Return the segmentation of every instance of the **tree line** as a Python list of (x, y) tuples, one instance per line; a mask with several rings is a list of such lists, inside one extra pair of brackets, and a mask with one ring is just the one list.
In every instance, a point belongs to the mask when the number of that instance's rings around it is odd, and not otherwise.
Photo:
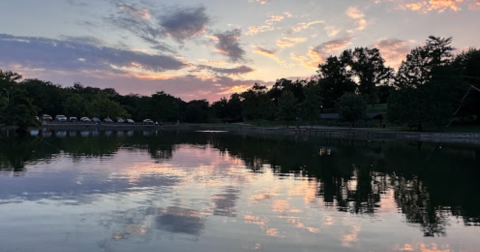
[(70, 87), (65, 87), (46, 81), (35, 79), (23, 79), (20, 74), (9, 71), (0, 71), (0, 124), (26, 126), (35, 125), (34, 117), (43, 113), (55, 115), (62, 114), (69, 116), (93, 116), (103, 118), (128, 117), (138, 121), (148, 118), (164, 122), (176, 122), (199, 123), (224, 121), (229, 122), (271, 120), (281, 120), (287, 122), (298, 120), (313, 124), (318, 120), (320, 113), (327, 111), (340, 113), (340, 119), (351, 123), (365, 118), (367, 106), (388, 103), (388, 118), (390, 122), (401, 125), (409, 125), (421, 130), (426, 126), (445, 126), (454, 116), (463, 120), (476, 117), (476, 122), (480, 125), (480, 93), (471, 87), (480, 88), (480, 49), (473, 49), (454, 55), (452, 39), (429, 36), (424, 45), (412, 49), (396, 71), (386, 65), (379, 49), (362, 47), (345, 50), (337, 56), (329, 56), (325, 62), (318, 65), (317, 75), (309, 79), (295, 80), (281, 78), (270, 88), (256, 83), (245, 92), (232, 94), (228, 99), (225, 97), (210, 104), (206, 99), (195, 100), (187, 102), (161, 91), (149, 96), (135, 94), (121, 95), (113, 88), (102, 89), (77, 83)]

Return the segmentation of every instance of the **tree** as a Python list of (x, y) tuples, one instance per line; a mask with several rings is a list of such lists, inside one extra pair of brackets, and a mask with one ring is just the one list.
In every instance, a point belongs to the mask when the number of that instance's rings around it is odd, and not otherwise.
[(220, 118), (222, 119), (228, 117), (229, 112), (228, 109), (228, 102), (226, 98), (224, 97), (219, 100), (221, 101), (217, 101), (213, 103), (212, 102), (211, 108), (216, 118)]
[[(162, 91), (155, 94), (150, 98), (144, 98), (145, 103), (142, 109), (143, 118), (149, 118), (155, 120), (159, 120), (165, 122), (175, 122), (183, 118), (180, 113), (180, 106), (184, 106), (180, 102), (184, 102)], [(184, 111), (187, 109), (185, 107)]]
[(418, 87), (425, 84), (433, 77), (432, 73), (433, 69), (437, 67), (449, 65), (453, 58), (452, 51), (455, 49), (450, 45), (453, 38), (442, 38), (431, 36), (427, 39), (425, 46), (415, 48), (407, 55), (406, 60), (402, 62), (395, 79), (395, 85), (400, 88), (408, 86), (413, 87)]
[(59, 85), (54, 84), (50, 82), (37, 79), (26, 79), (19, 84), (23, 85), (28, 93), (29, 98), (31, 98), (34, 106), (38, 107), (41, 113), (56, 115), (64, 113), (64, 109), (63, 105), (68, 97), (67, 92), (68, 90), (64, 89)]
[(315, 85), (313, 81), (310, 81), (304, 89), (305, 94), (305, 98), (304, 102), (300, 104), (301, 111), (301, 115), (303, 119), (308, 121), (313, 125), (314, 123), (318, 118), (320, 114), (322, 106), (321, 99), (319, 95), (318, 96), (319, 90), (319, 89), (318, 85)]
[(203, 99), (204, 100), (193, 100), (187, 103), (187, 107), (185, 115), (185, 121), (191, 123), (205, 123), (209, 121), (209, 115), (208, 113), (209, 103), (207, 100)]
[(365, 118), (367, 106), (365, 101), (362, 97), (352, 93), (349, 93), (342, 96), (339, 101), (337, 111), (338, 109), (340, 120), (344, 121), (349, 122), (353, 125), (357, 121)]
[(393, 76), (393, 69), (389, 68), (384, 65), (385, 60), (381, 57), (380, 52), (377, 48), (367, 48), (359, 47), (361, 48), (356, 48), (352, 51), (348, 50), (343, 54), (350, 67), (349, 72), (350, 70), (352, 78), (358, 80), (358, 92), (366, 98), (372, 106), (375, 102), (377, 97), (376, 86), (387, 83)]
[[(471, 49), (466, 52), (462, 52), (461, 54), (457, 55), (453, 63), (454, 67), (459, 70), (461, 74), (463, 79), (467, 85), (463, 91), (462, 95), (467, 92), (469, 87), (472, 86), (480, 89), (480, 49)], [(480, 92), (472, 91), (467, 97), (462, 107), (461, 114), (466, 115), (476, 115), (477, 124), (480, 124)]]
[(451, 38), (438, 38), (430, 35), (425, 46), (414, 48), (400, 67), (395, 82), (396, 89), (391, 96), (388, 105), (388, 116), (391, 121), (398, 123), (407, 123), (411, 126), (415, 126), (421, 131), (424, 125), (445, 126), (448, 121), (453, 116), (453, 107), (458, 89), (462, 89), (463, 83), (459, 77), (458, 73), (451, 65), (453, 47), (450, 46)]
[(64, 104), (63, 103), (64, 113), (67, 115), (80, 117), (83, 116), (87, 116), (89, 113), (87, 104), (88, 104), (87, 100), (85, 98), (78, 94), (74, 94), (66, 100)]
[(101, 93), (99, 93), (94, 96), (89, 105), (87, 108), (90, 114), (97, 117), (104, 118), (111, 117), (109, 118), (122, 117), (129, 117), (128, 113), (117, 103), (112, 101), (107, 98), (105, 94)]
[(228, 111), (228, 116), (236, 120), (236, 121), (240, 121), (242, 118), (242, 106), (241, 95), (236, 93), (235, 93), (231, 95), (227, 105)]
[(273, 104), (267, 92), (267, 88), (256, 83), (255, 83), (253, 87), (247, 91), (243, 92), (241, 96), (243, 100), (242, 105), (242, 113), (245, 119), (257, 120), (258, 124), (260, 119), (273, 119)]
[(352, 79), (351, 73), (347, 70), (348, 64), (350, 58), (348, 55), (344, 55), (339, 58), (335, 56), (329, 56), (324, 64), (319, 64), (319, 70), (316, 71), (319, 75), (319, 84), (321, 97), (323, 98), (323, 105), (327, 108), (334, 108), (339, 98), (345, 94), (355, 92), (357, 88), (357, 85)]
[(19, 85), (16, 81), (18, 81), (22, 78), (20, 74), (9, 71), (5, 72), (0, 70), (0, 92), (4, 92), (7, 93), (7, 98), (0, 99), (0, 124), (4, 124), (8, 125), (17, 126), (24, 131), (28, 127), (33, 126), (37, 126), (38, 122), (34, 119), (37, 114), (37, 108), (33, 105), (31, 100), (28, 96), (28, 94), (23, 86)]
[(15, 72), (9, 71), (5, 71), (0, 70), (0, 81), (3, 82), (15, 83), (23, 78), (22, 75), (19, 74)]
[(295, 120), (297, 117), (297, 111), (298, 111), (296, 103), (297, 102), (295, 97), (291, 91), (284, 91), (279, 101), (278, 107), (279, 109), (279, 119), (289, 122)]
[(303, 102), (305, 98), (303, 90), (304, 86), (305, 85), (307, 81), (305, 80), (298, 80), (294, 81), (283, 78), (280, 79), (279, 78), (268, 92), (269, 95), (272, 100), (276, 106), (278, 106), (278, 102), (284, 91), (288, 91), (292, 92), (292, 93), (298, 102)]

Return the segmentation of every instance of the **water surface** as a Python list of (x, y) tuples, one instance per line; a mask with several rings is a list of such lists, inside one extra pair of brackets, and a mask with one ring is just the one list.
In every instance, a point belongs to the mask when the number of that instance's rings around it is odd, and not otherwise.
[(414, 142), (362, 141), (281, 136), (240, 135), (223, 132), (202, 132), (58, 131), (43, 133), (37, 137), (0, 136), (0, 251), (189, 251), (411, 251), (434, 252), (459, 251), (480, 251), (480, 183), (480, 146), (442, 145)]

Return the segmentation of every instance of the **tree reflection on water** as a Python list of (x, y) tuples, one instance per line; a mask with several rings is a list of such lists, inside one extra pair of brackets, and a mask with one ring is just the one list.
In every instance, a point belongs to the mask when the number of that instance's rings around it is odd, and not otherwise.
[[(465, 225), (480, 225), (480, 204), (476, 193), (480, 191), (478, 180), (480, 173), (480, 147), (449, 144), (437, 149), (434, 144), (398, 141), (393, 142), (328, 139), (317, 138), (306, 140), (298, 140), (291, 136), (271, 136), (182, 132), (158, 132), (151, 131), (115, 134), (102, 132), (87, 135), (70, 132), (60, 137), (20, 137), (0, 135), (0, 174), (19, 176), (28, 172), (25, 167), (33, 163), (41, 161), (49, 162), (55, 155), (66, 154), (74, 159), (112, 157), (121, 149), (134, 152), (140, 150), (146, 151), (155, 162), (162, 162), (174, 156), (178, 146), (187, 144), (201, 148), (209, 146), (243, 161), (245, 166), (254, 173), (262, 173), (269, 169), (279, 177), (287, 175), (315, 181), (318, 189), (316, 197), (322, 198), (326, 207), (333, 207), (339, 211), (355, 214), (375, 214), (381, 206), (383, 196), (392, 190), (397, 207), (409, 223), (419, 224), (425, 236), (446, 236), (449, 215), (461, 217)], [(198, 235), (204, 225), (200, 215), (196, 215), (194, 210), (165, 208), (159, 210), (156, 220), (158, 229), (167, 229), (172, 232), (180, 232)], [(214, 195), (212, 204), (216, 206), (213, 214), (220, 216), (236, 216), (235, 203), (238, 192), (234, 187), (227, 187), (223, 193)], [(187, 229), (181, 229), (169, 222), (185, 221)]]

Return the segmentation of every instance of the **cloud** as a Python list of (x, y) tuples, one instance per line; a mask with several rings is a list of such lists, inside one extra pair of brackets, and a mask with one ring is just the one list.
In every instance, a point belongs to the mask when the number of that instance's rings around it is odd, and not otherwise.
[(73, 6), (80, 7), (86, 7), (87, 5), (86, 3), (80, 2), (73, 0), (67, 0), (66, 2), (71, 5)]
[(411, 51), (410, 42), (405, 40), (395, 39), (382, 39), (377, 42), (374, 47), (380, 50), (382, 57), (386, 60), (386, 64), (396, 69), (400, 66), (401, 62), (405, 59), (407, 54)]
[(326, 57), (330, 56), (334, 52), (342, 50), (351, 43), (351, 37), (345, 37), (343, 38), (337, 39), (325, 42), (315, 47), (309, 49), (306, 55), (292, 55), (291, 58), (307, 68), (317, 69), (319, 64), (324, 62)]
[(476, 1), (472, 1), (469, 5), (470, 10), (471, 9), (480, 8), (480, 0), (474, 0)]
[(267, 21), (266, 20), (266, 24), (273, 25), (283, 20), (285, 17), (281, 15), (271, 15)]
[(275, 30), (275, 29), (274, 25), (279, 22), (285, 19), (285, 17), (291, 17), (291, 14), (287, 13), (283, 13), (285, 14), (285, 16), (281, 15), (270, 15), (268, 19), (265, 21), (265, 25), (257, 26), (253, 26), (249, 27), (245, 35), (254, 35), (256, 34), (265, 32)]
[(277, 63), (285, 65), (285, 61), (281, 60), (276, 54), (276, 51), (272, 50), (270, 50), (257, 46), (255, 46), (253, 52), (258, 54), (266, 56), (276, 61)]
[(198, 65), (196, 70), (207, 70), (213, 73), (225, 75), (241, 75), (249, 73), (254, 71), (256, 70), (252, 68), (244, 65), (233, 68), (221, 68), (204, 65)]
[(0, 53), (2, 56), (0, 59), (1, 64), (15, 64), (30, 68), (69, 71), (93, 70), (97, 71), (122, 72), (121, 69), (130, 68), (155, 72), (161, 72), (169, 70), (179, 70), (189, 65), (171, 56), (148, 54), (145, 53), (103, 46), (99, 40), (88, 37), (66, 37), (62, 40), (37, 37), (23, 37), (4, 34), (0, 34)]
[(230, 62), (239, 62), (244, 60), (245, 51), (240, 47), (239, 39), (241, 35), (241, 29), (233, 29), (235, 30), (228, 31), (221, 33), (217, 33), (211, 36), (215, 41), (215, 47), (218, 52), (228, 58)]
[(132, 6), (123, 4), (117, 6), (120, 11), (116, 14), (111, 16), (106, 20), (120, 29), (126, 30), (134, 34), (148, 42), (154, 44), (158, 44), (160, 39), (168, 37), (179, 43), (183, 43), (192, 39), (205, 33), (210, 21), (210, 19), (206, 13), (206, 10), (204, 6), (183, 8), (178, 7), (172, 8), (167, 8), (159, 12), (147, 9), (138, 9)]
[(313, 50), (319, 53), (326, 54), (330, 54), (334, 52), (342, 50), (351, 43), (351, 38), (347, 37), (337, 39), (326, 42), (319, 45), (313, 48)]
[(256, 2), (262, 4), (268, 4), (272, 1), (268, 0), (249, 0), (249, 2)]
[(465, 0), (430, 0), (429, 3), (429, 10), (436, 10), (440, 12), (442, 12), (448, 9), (450, 9), (456, 11), (460, 10), (460, 8), (459, 4)]
[(318, 21), (306, 22), (299, 23), (295, 26), (290, 29), (287, 33), (290, 34), (296, 33), (306, 29), (313, 25), (318, 24), (324, 24), (325, 22), (326, 21), (319, 20)]
[(151, 18), (151, 14), (149, 9), (145, 8), (141, 9), (137, 9), (132, 6), (127, 5), (123, 4), (124, 5), (117, 5), (117, 8), (126, 11), (128, 14), (142, 18), (149, 19)]
[(480, 7), (480, 0), (431, 0), (417, 1), (419, 0), (412, 1), (412, 0), (407, 3), (402, 2), (399, 7), (402, 9), (426, 13), (433, 11), (439, 12), (440, 13), (444, 12), (448, 10), (455, 11), (460, 11), (464, 6), (471, 9)]
[(222, 66), (227, 64), (227, 62), (219, 61), (212, 60), (206, 59), (199, 59), (198, 61), (206, 63), (212, 65), (218, 66)]
[(356, 7), (349, 7), (346, 12), (347, 16), (357, 21), (355, 23), (356, 27), (355, 30), (364, 30), (367, 26), (367, 22), (365, 18), (365, 14)]
[(283, 38), (276, 41), (276, 45), (282, 48), (291, 47), (292, 47), (296, 44), (304, 42), (308, 41), (307, 40), (307, 38), (297, 37), (295, 38)]
[(348, 16), (353, 19), (357, 19), (364, 18), (365, 14), (356, 7), (349, 7), (346, 12), (347, 16)]
[(274, 27), (273, 27), (269, 25), (263, 25), (261, 26), (253, 26), (249, 27), (245, 35), (254, 35), (256, 34), (265, 32), (274, 30)]
[(207, 25), (209, 24), (210, 20), (205, 11), (206, 9), (203, 7), (199, 7), (195, 8), (177, 8), (169, 11), (169, 12), (159, 16), (159, 24), (162, 28), (165, 34), (170, 37), (179, 42), (183, 42), (205, 33)]
[(335, 37), (341, 30), (342, 29), (339, 29), (334, 26), (326, 26), (325, 29), (327, 33), (327, 36), (331, 37)]

